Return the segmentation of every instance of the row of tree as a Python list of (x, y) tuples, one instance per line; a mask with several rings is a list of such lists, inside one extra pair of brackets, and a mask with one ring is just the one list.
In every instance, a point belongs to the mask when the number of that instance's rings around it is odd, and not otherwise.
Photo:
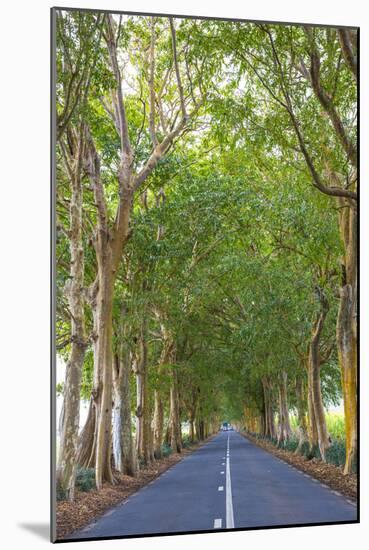
[[(56, 75), (57, 352), (66, 362), (56, 483), (72, 500), (77, 466), (94, 468), (97, 488), (105, 481), (114, 483), (114, 469), (133, 476), (141, 465), (160, 458), (164, 441), (179, 453), (183, 447), (181, 424), (188, 421), (190, 440), (202, 439), (218, 429), (220, 421), (229, 417), (252, 431), (284, 440), (290, 436), (289, 411), (294, 408), (298, 411), (300, 440), (318, 448), (323, 461), (330, 442), (323, 408), (343, 396), (346, 431), (346, 474), (355, 468), (357, 448), (356, 413), (356, 306), (357, 284), (356, 198), (357, 172), (356, 133), (356, 33), (352, 30), (104, 14), (55, 10)], [(90, 400), (87, 421), (79, 431), (81, 398)]]

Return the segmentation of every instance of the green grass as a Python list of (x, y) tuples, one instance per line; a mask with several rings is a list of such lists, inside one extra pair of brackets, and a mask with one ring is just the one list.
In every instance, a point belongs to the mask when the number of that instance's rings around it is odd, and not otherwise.
[(326, 416), (327, 426), (328, 432), (332, 438), (332, 439), (341, 440), (341, 441), (345, 439), (345, 427), (344, 418), (343, 414), (330, 412)]
[[(345, 433), (344, 414), (337, 412), (327, 412), (326, 415), (326, 419), (328, 432), (332, 439), (343, 440), (345, 439)], [(291, 413), (290, 418), (290, 423), (292, 430), (297, 432), (298, 424), (297, 416)]]

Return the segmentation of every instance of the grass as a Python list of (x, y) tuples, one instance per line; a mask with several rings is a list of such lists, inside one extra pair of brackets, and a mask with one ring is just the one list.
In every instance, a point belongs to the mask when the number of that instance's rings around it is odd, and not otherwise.
[(332, 439), (341, 440), (345, 440), (345, 427), (344, 418), (343, 414), (330, 412), (326, 416), (327, 425), (328, 433), (331, 435)]
[[(326, 415), (327, 428), (330, 435), (332, 439), (341, 440), (341, 441), (345, 439), (345, 430), (344, 417), (342, 413), (334, 412), (327, 412)], [(290, 417), (290, 425), (294, 432), (297, 431), (298, 425), (297, 416), (292, 414)]]

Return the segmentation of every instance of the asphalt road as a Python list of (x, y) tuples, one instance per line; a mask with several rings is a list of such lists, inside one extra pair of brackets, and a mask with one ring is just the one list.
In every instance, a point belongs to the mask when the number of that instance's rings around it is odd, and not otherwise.
[(356, 506), (317, 481), (288, 465), (250, 442), (235, 431), (220, 433), (199, 449), (172, 467), (156, 479), (87, 527), (70, 535), (68, 539), (80, 539), (119, 536), (225, 529), (324, 523), (343, 521), (355, 521), (357, 517)]

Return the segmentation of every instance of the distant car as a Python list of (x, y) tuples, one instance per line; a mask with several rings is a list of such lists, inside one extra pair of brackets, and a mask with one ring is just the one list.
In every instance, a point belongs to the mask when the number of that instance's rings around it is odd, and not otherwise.
[(221, 428), (222, 431), (227, 431), (234, 430), (233, 426), (227, 423), (223, 423), (222, 427)]

